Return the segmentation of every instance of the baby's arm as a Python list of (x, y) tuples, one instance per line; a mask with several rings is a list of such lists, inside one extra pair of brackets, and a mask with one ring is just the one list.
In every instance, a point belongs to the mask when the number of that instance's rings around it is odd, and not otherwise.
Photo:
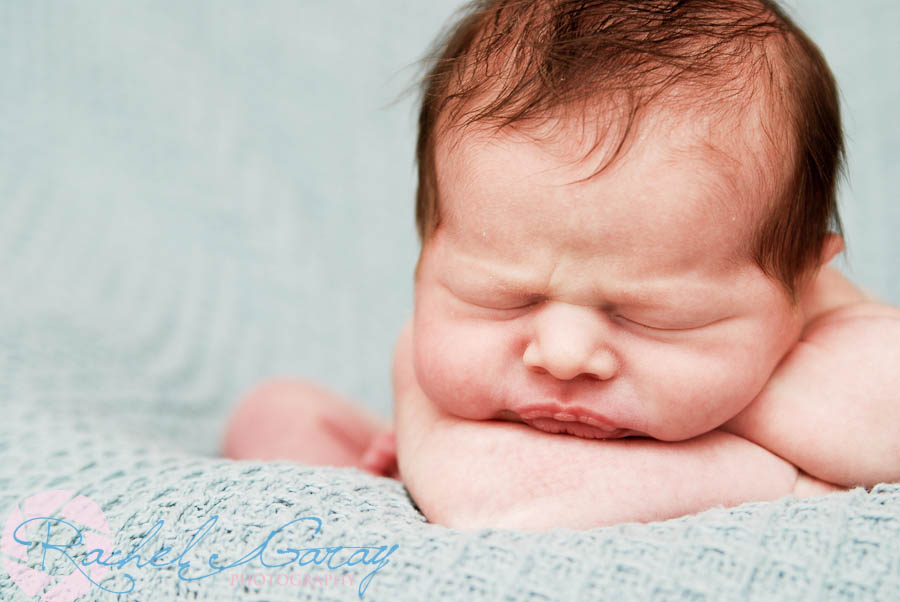
[(806, 472), (825, 481), (849, 487), (860, 485), (870, 487), (876, 483), (900, 481), (900, 332), (900, 309), (868, 301), (838, 307), (820, 315), (808, 324), (798, 344), (786, 355), (761, 393), (744, 411), (723, 426), (722, 430), (745, 437), (793, 463)]
[(791, 493), (799, 475), (795, 467), (758, 446), (730, 433), (714, 431), (688, 441), (669, 443), (640, 438), (602, 441), (541, 432), (521, 423), (467, 420), (445, 413), (426, 397), (416, 381), (412, 359), (411, 326), (409, 322), (398, 340), (394, 358), (395, 424), (399, 472), (410, 494), (429, 521), (462, 530), (485, 527), (539, 530), (557, 527), (584, 529), (622, 522), (661, 520), (707, 509), (717, 505), (732, 506), (746, 501), (775, 499)]

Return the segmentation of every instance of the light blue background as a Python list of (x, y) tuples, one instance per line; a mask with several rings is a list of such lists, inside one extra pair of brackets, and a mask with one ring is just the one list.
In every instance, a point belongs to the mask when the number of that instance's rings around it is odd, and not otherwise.
[[(176, 446), (214, 455), (228, 408), (252, 385), (274, 375), (309, 377), (364, 403), (385, 418), (391, 414), (390, 362), (395, 333), (412, 310), (412, 272), (418, 247), (413, 223), (415, 109), (412, 95), (391, 105), (414, 75), (413, 65), (458, 3), (449, 1), (215, 2), (3, 2), (0, 6), (0, 341), (0, 398), (15, 396), (41, 401), (68, 396), (87, 411), (120, 411), (131, 429), (164, 433)], [(849, 182), (841, 190), (841, 211), (847, 230), (851, 279), (893, 303), (900, 304), (899, 172), (900, 6), (886, 0), (855, 3), (805, 0), (787, 6), (826, 54), (841, 87), (849, 153)]]

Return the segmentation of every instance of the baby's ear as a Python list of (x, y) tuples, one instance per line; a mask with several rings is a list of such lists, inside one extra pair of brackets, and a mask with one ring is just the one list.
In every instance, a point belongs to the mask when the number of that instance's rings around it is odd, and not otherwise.
[(820, 266), (823, 267), (829, 263), (834, 257), (837, 254), (844, 249), (844, 242), (841, 236), (833, 232), (827, 232), (825, 240), (822, 249), (822, 254), (820, 260)]

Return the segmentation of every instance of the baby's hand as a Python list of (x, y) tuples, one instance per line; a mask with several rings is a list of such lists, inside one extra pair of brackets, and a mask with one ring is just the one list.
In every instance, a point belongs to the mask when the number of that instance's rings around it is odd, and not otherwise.
[(799, 342), (784, 358), (763, 390), (749, 406), (720, 428), (746, 438), (790, 461), (807, 473), (824, 481), (847, 487), (862, 485), (868, 487), (880, 482), (900, 481), (900, 363), (900, 309), (876, 303), (861, 303), (839, 307), (823, 314), (808, 324)]

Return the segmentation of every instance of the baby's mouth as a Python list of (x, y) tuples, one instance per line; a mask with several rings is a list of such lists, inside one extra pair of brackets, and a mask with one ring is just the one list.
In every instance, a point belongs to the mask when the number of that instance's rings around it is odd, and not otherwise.
[(534, 418), (523, 420), (526, 424), (540, 430), (551, 433), (561, 433), (568, 434), (583, 438), (594, 439), (617, 439), (627, 436), (631, 431), (619, 428), (614, 429), (610, 429), (587, 424), (575, 419), (569, 420), (564, 419), (560, 420), (554, 418), (543, 417), (539, 418)]
[(622, 438), (636, 433), (630, 429), (605, 427), (586, 417), (579, 417), (563, 412), (554, 413), (542, 412), (535, 412), (527, 413), (525, 418), (513, 411), (504, 409), (495, 414), (494, 419), (523, 423), (542, 431), (555, 434), (568, 434), (582, 438), (595, 439), (613, 439)]

